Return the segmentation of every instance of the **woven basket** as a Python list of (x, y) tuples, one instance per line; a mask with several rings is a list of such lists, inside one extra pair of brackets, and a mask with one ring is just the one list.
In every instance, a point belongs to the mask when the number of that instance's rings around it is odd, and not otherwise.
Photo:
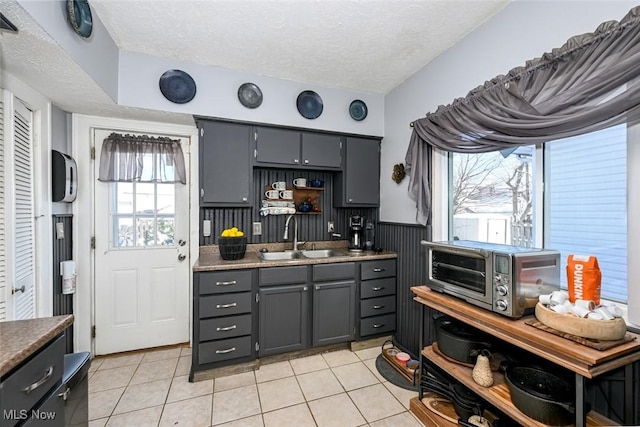
[(222, 259), (227, 260), (235, 260), (242, 259), (245, 255), (246, 251), (247, 241), (246, 237), (219, 237), (218, 240), (219, 249)]

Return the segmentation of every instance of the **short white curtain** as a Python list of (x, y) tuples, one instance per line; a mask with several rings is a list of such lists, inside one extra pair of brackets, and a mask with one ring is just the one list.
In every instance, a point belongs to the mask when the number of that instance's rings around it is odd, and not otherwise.
[(103, 141), (99, 171), (99, 181), (108, 182), (144, 182), (179, 183), (186, 184), (186, 173), (183, 153), (179, 141), (163, 137), (157, 137), (128, 135), (113, 133)]

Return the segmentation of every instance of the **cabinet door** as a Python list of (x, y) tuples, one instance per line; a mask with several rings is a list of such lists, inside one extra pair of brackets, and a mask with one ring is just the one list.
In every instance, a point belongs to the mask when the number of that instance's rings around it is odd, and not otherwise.
[(341, 165), (341, 138), (335, 135), (331, 135), (310, 133), (302, 133), (302, 165), (325, 168), (334, 168), (339, 169)]
[(251, 189), (252, 183), (251, 148), (250, 140), (251, 136), (251, 127), (247, 125), (210, 121), (202, 121), (198, 123), (200, 128), (200, 204), (207, 206), (237, 206), (248, 207), (252, 205)]
[(380, 157), (379, 148), (380, 144), (378, 140), (350, 137), (346, 139), (344, 150), (345, 156), (343, 164), (343, 171), (337, 175), (336, 180), (335, 198), (334, 202), (337, 207), (374, 207), (379, 206), (380, 178)]
[(313, 328), (312, 345), (316, 346), (349, 341), (355, 339), (355, 292), (356, 288), (355, 281), (330, 282), (318, 284), (314, 284), (313, 293)]
[(257, 136), (256, 143), (256, 163), (262, 163), (288, 165), (300, 165), (300, 132), (291, 130), (262, 127), (256, 127), (256, 132)]
[(281, 353), (304, 349), (308, 344), (307, 330), (308, 326), (308, 287), (305, 283), (300, 285), (267, 287), (259, 289), (259, 310), (260, 314), (259, 331), (259, 356)]

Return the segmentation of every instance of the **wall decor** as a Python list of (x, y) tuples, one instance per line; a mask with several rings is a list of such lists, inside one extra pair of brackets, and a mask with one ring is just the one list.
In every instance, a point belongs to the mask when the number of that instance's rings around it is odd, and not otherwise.
[(74, 31), (83, 38), (91, 37), (93, 24), (91, 10), (87, 0), (67, 0), (66, 5), (66, 14), (68, 22)]
[(297, 98), (297, 108), (300, 114), (304, 117), (308, 119), (314, 119), (318, 117), (322, 114), (323, 108), (323, 102), (321, 98), (317, 93), (313, 91), (308, 90), (300, 93)]
[(392, 180), (398, 184), (405, 178), (406, 174), (406, 172), (403, 163), (398, 163), (400, 164), (395, 164), (393, 167)]
[(196, 83), (190, 75), (182, 70), (172, 69), (163, 73), (159, 80), (159, 86), (161, 91), (165, 98), (172, 102), (179, 104), (183, 104), (192, 100), (196, 94)]
[(350, 103), (349, 109), (349, 113), (352, 118), (356, 121), (361, 121), (365, 119), (368, 113), (368, 109), (366, 104), (361, 100), (355, 100)]
[(238, 90), (238, 98), (241, 104), (246, 107), (252, 109), (259, 107), (262, 103), (263, 97), (261, 89), (254, 83), (246, 82), (241, 85)]

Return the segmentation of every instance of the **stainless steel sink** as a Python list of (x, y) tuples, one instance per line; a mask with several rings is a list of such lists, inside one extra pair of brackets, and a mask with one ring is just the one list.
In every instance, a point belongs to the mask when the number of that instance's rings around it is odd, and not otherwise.
[(301, 258), (300, 252), (288, 251), (284, 251), (280, 252), (258, 252), (258, 257), (263, 260), (267, 261), (284, 260), (292, 260)]
[(317, 250), (289, 251), (263, 252), (257, 252), (257, 257), (265, 261), (279, 261), (294, 260), (304, 258), (314, 259), (317, 258), (326, 258), (342, 256), (347, 256), (344, 252), (337, 251), (332, 249), (319, 249)]
[(306, 250), (302, 251), (302, 255), (307, 258), (325, 258), (341, 256), (345, 256), (346, 254), (342, 252), (331, 249), (319, 249), (317, 250)]

